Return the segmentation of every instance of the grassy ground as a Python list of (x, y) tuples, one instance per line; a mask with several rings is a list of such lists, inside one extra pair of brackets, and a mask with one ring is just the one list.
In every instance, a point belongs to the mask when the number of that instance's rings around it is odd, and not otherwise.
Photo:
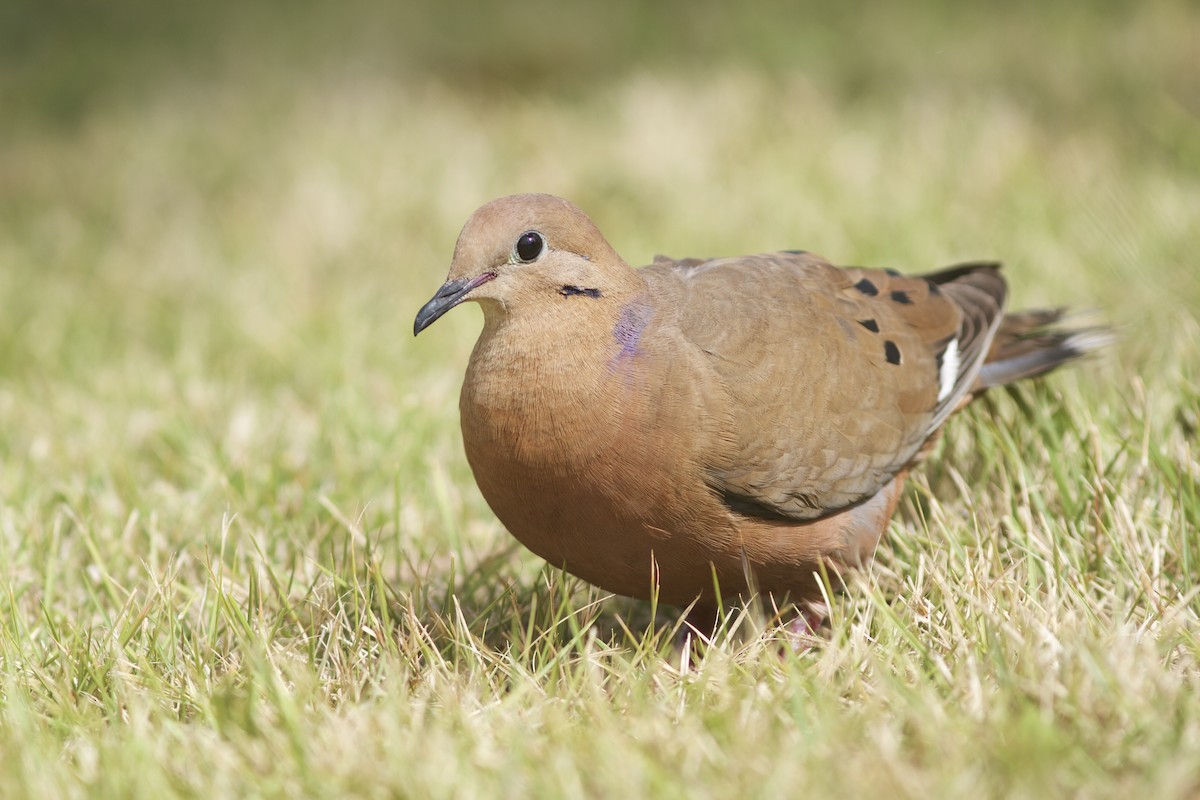
[[(15, 2), (0, 18), (0, 462), (0, 797), (426, 796), (1194, 796), (1200, 789), (1200, 494), (1196, 439), (1200, 410), (1200, 15), (1183, 4), (978, 7), (937, 3), (884, 10), (771, 7), (734, 15), (719, 4), (618, 5), (616, 16), (570, 16), (550, 2), (450, 18), (432, 4), (166, 9), (136, 1), (68, 13), (69, 4)], [(585, 207), (629, 261), (802, 246), (838, 260), (919, 270), (970, 257), (1004, 258), (1017, 305), (1060, 303), (1101, 310), (1124, 338), (1105, 358), (977, 406), (953, 422), (938, 457), (916, 479), (875, 565), (835, 601), (832, 635), (809, 652), (780, 656), (777, 633), (753, 613), (737, 618), (689, 665), (671, 643), (674, 611), (606, 597), (550, 570), (513, 544), (478, 495), (461, 451), (455, 399), (479, 312), (456, 312), (415, 342), (411, 317), (442, 280), (459, 226), (487, 198), (525, 189), (561, 193)]]

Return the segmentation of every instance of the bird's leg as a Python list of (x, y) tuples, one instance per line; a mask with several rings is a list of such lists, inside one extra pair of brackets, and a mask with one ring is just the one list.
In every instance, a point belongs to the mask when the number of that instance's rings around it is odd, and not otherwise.
[(804, 652), (812, 648), (816, 642), (824, 638), (824, 633), (828, 627), (830, 611), (828, 605), (822, 601), (804, 601), (795, 606), (796, 615), (786, 626), (786, 637), (793, 650), (798, 653)]
[(689, 636), (694, 641), (698, 636), (706, 640), (711, 640), (715, 633), (719, 622), (719, 613), (715, 607), (696, 605), (689, 609), (679, 632), (682, 641), (686, 641)]

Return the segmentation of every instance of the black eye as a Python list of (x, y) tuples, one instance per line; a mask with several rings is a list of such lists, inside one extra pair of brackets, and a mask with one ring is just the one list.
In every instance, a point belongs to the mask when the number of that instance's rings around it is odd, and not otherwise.
[(515, 249), (518, 257), (522, 262), (531, 262), (538, 258), (544, 250), (545, 244), (541, 234), (535, 231), (527, 231), (518, 238)]

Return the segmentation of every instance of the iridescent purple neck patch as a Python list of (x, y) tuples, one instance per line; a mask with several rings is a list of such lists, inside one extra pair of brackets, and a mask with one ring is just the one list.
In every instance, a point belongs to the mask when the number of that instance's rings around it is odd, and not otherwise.
[(643, 331), (653, 315), (653, 309), (643, 301), (635, 299), (623, 306), (618, 320), (613, 329), (613, 335), (621, 348), (614, 358), (614, 366), (620, 361), (634, 357), (637, 353)]

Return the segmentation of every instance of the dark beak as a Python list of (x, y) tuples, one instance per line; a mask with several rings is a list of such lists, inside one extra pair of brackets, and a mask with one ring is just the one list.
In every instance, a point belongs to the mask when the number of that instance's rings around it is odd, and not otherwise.
[(418, 334), (455, 306), (462, 302), (474, 288), (495, 278), (495, 273), (486, 272), (479, 276), (469, 279), (450, 280), (443, 284), (433, 297), (418, 311), (414, 323), (414, 336)]

